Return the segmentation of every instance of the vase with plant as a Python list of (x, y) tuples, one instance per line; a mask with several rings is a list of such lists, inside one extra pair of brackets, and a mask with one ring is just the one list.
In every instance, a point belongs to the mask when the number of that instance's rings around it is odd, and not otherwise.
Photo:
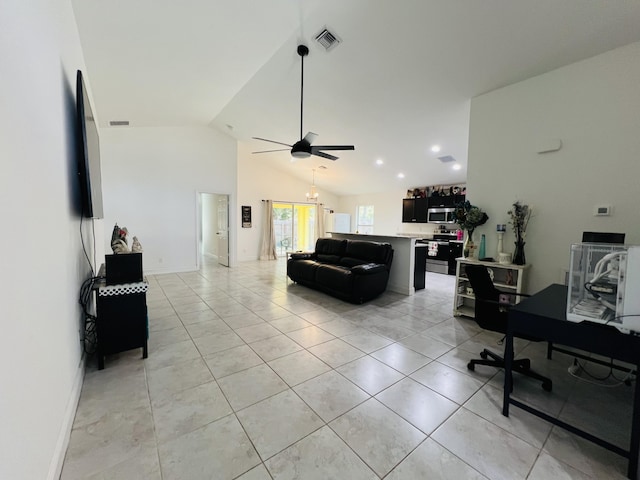
[(489, 218), (487, 214), (478, 207), (473, 205), (468, 201), (467, 201), (454, 205), (453, 220), (459, 225), (462, 230), (466, 230), (467, 234), (463, 246), (463, 253), (465, 257), (472, 256), (475, 246), (473, 239), (473, 234), (476, 228), (486, 223)]
[(526, 261), (524, 248), (525, 244), (524, 238), (525, 239), (527, 227), (532, 214), (532, 210), (529, 206), (518, 201), (516, 201), (508, 212), (510, 219), (509, 223), (511, 224), (516, 238), (515, 241), (515, 249), (513, 257), (513, 263), (517, 265), (525, 265)]

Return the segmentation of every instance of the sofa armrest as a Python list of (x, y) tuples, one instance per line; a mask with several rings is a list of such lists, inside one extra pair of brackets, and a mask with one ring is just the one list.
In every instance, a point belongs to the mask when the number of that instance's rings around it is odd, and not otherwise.
[(315, 253), (304, 252), (296, 253), (298, 252), (290, 254), (290, 259), (293, 260), (315, 259)]
[(387, 270), (385, 265), (376, 263), (369, 263), (367, 264), (363, 264), (355, 266), (351, 268), (352, 273), (359, 275), (370, 275), (385, 271)]

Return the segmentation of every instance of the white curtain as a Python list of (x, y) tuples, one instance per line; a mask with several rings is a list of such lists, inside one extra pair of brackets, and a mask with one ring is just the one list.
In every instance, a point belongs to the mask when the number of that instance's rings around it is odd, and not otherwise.
[(276, 260), (277, 258), (275, 240), (275, 232), (273, 218), (273, 204), (272, 200), (263, 200), (263, 214), (262, 233), (260, 254), (259, 259), (262, 260)]
[(316, 239), (326, 237), (325, 224), (325, 213), (324, 204), (318, 204), (316, 207), (316, 218), (315, 227)]

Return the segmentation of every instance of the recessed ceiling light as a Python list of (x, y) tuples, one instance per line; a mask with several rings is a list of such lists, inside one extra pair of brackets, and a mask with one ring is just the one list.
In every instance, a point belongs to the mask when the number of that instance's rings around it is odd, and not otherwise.
[(402, 173), (400, 173), (396, 176), (401, 179), (405, 177), (406, 176)]
[(463, 167), (459, 164), (454, 164), (452, 167), (453, 170), (459, 170)]
[(381, 159), (377, 159), (375, 163), (378, 165), (383, 165), (384, 161)]
[(437, 153), (441, 151), (441, 147), (438, 145), (434, 145), (431, 147), (431, 151), (434, 153)]

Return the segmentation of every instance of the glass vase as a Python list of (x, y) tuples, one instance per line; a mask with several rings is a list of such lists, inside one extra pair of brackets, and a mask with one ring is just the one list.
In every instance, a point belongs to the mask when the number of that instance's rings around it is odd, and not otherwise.
[(463, 256), (466, 258), (472, 258), (475, 247), (475, 245), (473, 241), (473, 230), (467, 230), (467, 234), (464, 241), (463, 246)]
[(515, 248), (513, 259), (513, 264), (518, 265), (526, 265), (525, 253), (524, 249), (525, 243), (523, 240), (518, 240), (514, 242)]

